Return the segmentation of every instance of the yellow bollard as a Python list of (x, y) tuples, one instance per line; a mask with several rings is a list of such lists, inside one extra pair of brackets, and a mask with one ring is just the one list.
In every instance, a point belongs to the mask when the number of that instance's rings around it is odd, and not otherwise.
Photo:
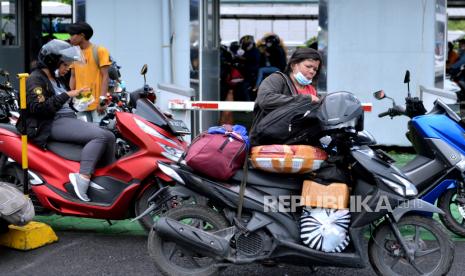
[[(20, 250), (31, 250), (54, 242), (58, 240), (58, 238), (52, 228), (48, 225), (44, 223), (31, 221), (27, 225), (23, 226), (9, 225), (9, 232), (0, 235), (0, 245)], [(29, 191), (28, 170), (27, 139), (27, 135), (22, 133), (21, 137), (22, 141), (22, 165), (24, 177), (23, 190), (25, 196), (28, 196)], [(30, 74), (23, 73), (17, 75), (20, 80), (20, 114), (21, 114), (24, 125), (26, 121), (26, 80)]]
[[(26, 196), (29, 192), (28, 187), (29, 187), (28, 174), (27, 170), (28, 170), (27, 144), (27, 135), (23, 132), (21, 136), (22, 142), (22, 166), (24, 179), (23, 186), (23, 191)], [(22, 121), (23, 125), (24, 130), (25, 128), (26, 120), (25, 115), (26, 117), (26, 80), (30, 75), (26, 73), (17, 74), (20, 81), (20, 114), (23, 119)]]

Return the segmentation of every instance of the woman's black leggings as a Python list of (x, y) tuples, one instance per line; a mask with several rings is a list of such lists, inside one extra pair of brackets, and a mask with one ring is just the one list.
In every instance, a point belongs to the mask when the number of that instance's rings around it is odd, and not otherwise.
[(115, 161), (115, 138), (114, 134), (107, 130), (103, 129), (96, 125), (91, 123), (85, 122), (74, 117), (63, 117), (57, 116), (52, 125), (50, 137), (51, 139), (62, 142), (66, 142), (84, 145), (84, 147), (81, 153), (80, 169), (79, 173), (89, 175), (93, 174), (97, 163), (106, 165)]

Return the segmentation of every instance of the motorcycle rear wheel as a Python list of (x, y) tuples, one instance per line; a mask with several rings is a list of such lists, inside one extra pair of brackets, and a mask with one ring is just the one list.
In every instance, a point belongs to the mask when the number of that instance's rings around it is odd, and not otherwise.
[(459, 204), (456, 200), (457, 194), (457, 189), (448, 189), (438, 200), (438, 207), (444, 211), (445, 215), (439, 215), (441, 221), (446, 227), (448, 229), (454, 233), (463, 237), (465, 237), (465, 219), (464, 214), (461, 214), (459, 208), (465, 209), (465, 206), (459, 206)]
[(395, 237), (390, 225), (387, 223), (383, 223), (375, 229), (369, 243), (369, 258), (373, 268), (378, 275), (445, 275), (450, 271), (454, 256), (454, 246), (443, 226), (433, 219), (419, 216), (407, 216), (402, 218), (397, 224), (403, 238), (409, 249), (414, 251), (414, 259), (411, 263), (407, 257), (403, 248)]
[[(156, 211), (158, 212), (153, 211), (140, 219), (139, 222), (144, 229), (149, 232), (156, 220), (163, 214), (167, 211), (173, 208), (176, 208), (182, 205), (191, 204), (203, 204), (200, 200), (191, 197), (189, 198), (176, 199), (171, 199), (165, 203), (161, 210)], [(148, 187), (136, 202), (135, 205), (135, 216), (137, 217), (150, 207), (155, 202), (148, 202), (149, 198), (160, 189), (164, 186), (160, 185), (153, 185), (150, 187)]]
[[(154, 229), (151, 229), (148, 240), (148, 249), (151, 257), (159, 271), (164, 275), (189, 275), (204, 276), (217, 275), (220, 268), (216, 265), (216, 260), (193, 252), (185, 248), (177, 246), (175, 242), (170, 241), (160, 237)], [(167, 217), (190, 225), (194, 225), (205, 230), (212, 231), (216, 231), (228, 227), (228, 223), (222, 215), (208, 207), (197, 205), (185, 205), (178, 208), (171, 209), (163, 215)]]

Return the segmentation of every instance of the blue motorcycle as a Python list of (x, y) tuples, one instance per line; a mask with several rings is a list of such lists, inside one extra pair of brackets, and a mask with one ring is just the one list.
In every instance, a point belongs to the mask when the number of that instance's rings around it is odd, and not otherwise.
[[(392, 118), (396, 116), (405, 116), (409, 117), (407, 137), (412, 144), (416, 154), (415, 158), (405, 165), (401, 170), (417, 188), (419, 198), (433, 204), (437, 201), (437, 206), (445, 212), (439, 215), (440, 219), (449, 230), (458, 235), (465, 236), (465, 190), (464, 186), (465, 172), (465, 122), (447, 105), (439, 99), (437, 99), (432, 110), (427, 113), (424, 107), (422, 101), (416, 97), (411, 97), (409, 90), (405, 106), (398, 105), (381, 90), (374, 93), (374, 97), (379, 100), (386, 98), (391, 99), (393, 103), (393, 107), (377, 116), (381, 117), (388, 116)], [(403, 82), (409, 84), (411, 74), (407, 71)]]

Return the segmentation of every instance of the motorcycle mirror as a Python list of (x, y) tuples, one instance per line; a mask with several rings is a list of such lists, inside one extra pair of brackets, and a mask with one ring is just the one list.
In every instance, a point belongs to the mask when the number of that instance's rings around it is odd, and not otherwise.
[(373, 93), (374, 98), (376, 98), (378, 100), (384, 99), (386, 96), (384, 92), (384, 90), (380, 90)]
[(410, 80), (410, 74), (409, 70), (406, 70), (405, 76), (404, 79), (404, 83), (407, 83), (408, 94), (408, 98), (410, 98), (411, 97), (410, 92), (409, 86)]
[(140, 72), (141, 74), (142, 76), (143, 74), (144, 80), (144, 87), (146, 84), (146, 75), (148, 68), (147, 64), (144, 64)]
[(145, 63), (141, 69), (140, 73), (141, 75), (145, 75), (146, 74), (148, 69), (147, 64), (146, 65)]
[(404, 83), (409, 83), (410, 81), (410, 74), (409, 70), (406, 70), (406, 72), (404, 78)]
[(373, 95), (375, 99), (380, 100), (386, 98), (391, 100), (393, 104), (393, 106), (397, 105), (395, 104), (395, 100), (393, 98), (389, 97), (385, 94), (384, 90), (380, 90), (375, 92), (374, 91)]

